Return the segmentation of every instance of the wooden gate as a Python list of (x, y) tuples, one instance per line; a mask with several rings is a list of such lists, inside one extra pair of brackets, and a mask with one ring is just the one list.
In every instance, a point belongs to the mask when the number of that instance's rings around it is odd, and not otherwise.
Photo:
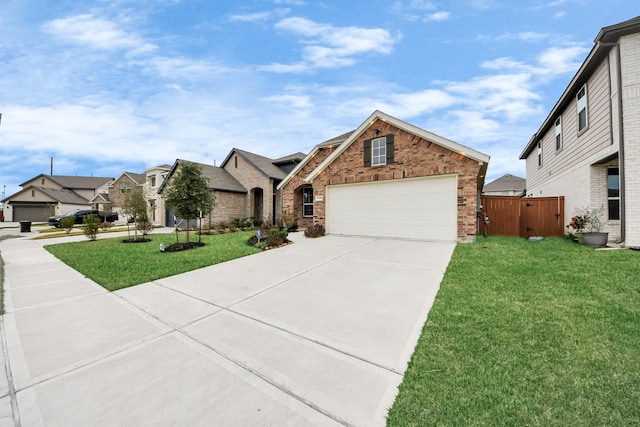
[[(545, 237), (552, 236), (563, 236), (565, 229), (564, 222), (564, 197), (524, 198), (512, 196), (481, 196), (481, 203), (483, 207), (482, 212), (486, 214), (489, 219), (488, 234), (519, 237), (541, 236)], [(480, 220), (480, 233), (484, 232), (484, 222)]]

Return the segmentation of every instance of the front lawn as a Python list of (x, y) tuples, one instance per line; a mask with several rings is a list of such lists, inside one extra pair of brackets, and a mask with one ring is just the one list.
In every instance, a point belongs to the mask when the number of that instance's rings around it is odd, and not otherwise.
[[(65, 263), (107, 289), (112, 291), (212, 265), (259, 252), (260, 250), (246, 244), (248, 238), (253, 235), (255, 231), (248, 231), (216, 235), (204, 235), (200, 237), (206, 246), (179, 252), (160, 252), (160, 243), (167, 247), (176, 241), (175, 234), (153, 234), (146, 236), (153, 241), (142, 243), (122, 243), (123, 238), (100, 238), (95, 241), (72, 242), (45, 246), (48, 251)], [(197, 241), (198, 235), (191, 235), (191, 241)], [(180, 235), (180, 241), (184, 243), (184, 235)]]
[(640, 425), (640, 253), (628, 250), (598, 251), (556, 237), (535, 242), (514, 238), (489, 237), (474, 244), (457, 246), (406, 373), (397, 398), (388, 415), (388, 426), (512, 426), (569, 426)]

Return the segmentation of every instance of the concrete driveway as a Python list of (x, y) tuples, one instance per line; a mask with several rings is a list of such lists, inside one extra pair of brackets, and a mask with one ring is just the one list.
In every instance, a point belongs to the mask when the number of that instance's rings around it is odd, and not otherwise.
[(41, 247), (54, 242), (16, 239), (0, 241), (0, 250), (5, 263), (6, 314), (1, 318), (3, 357), (6, 375), (0, 374), (0, 425), (139, 425), (232, 426), (384, 425), (386, 416), (433, 301), (455, 244), (330, 236), (309, 240), (296, 233), (295, 243), (282, 248), (111, 293), (58, 261)]

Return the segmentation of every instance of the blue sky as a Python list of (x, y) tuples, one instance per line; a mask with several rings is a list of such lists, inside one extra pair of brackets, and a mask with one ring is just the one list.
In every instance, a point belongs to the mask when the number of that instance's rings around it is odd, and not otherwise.
[(508, 173), (524, 176), (524, 162), (517, 157), (586, 57), (600, 28), (640, 15), (635, 1), (560, 0), (355, 1), (259, 0), (252, 1), (190, 0), (5, 0), (0, 8), (0, 184), (9, 197), (29, 178), (50, 171), (50, 158), (54, 157), (54, 174), (118, 177), (122, 171), (136, 172), (180, 158), (219, 165), (233, 146), (274, 158), (298, 151), (309, 152), (315, 144), (356, 128), (376, 109), (492, 156), (486, 182)]

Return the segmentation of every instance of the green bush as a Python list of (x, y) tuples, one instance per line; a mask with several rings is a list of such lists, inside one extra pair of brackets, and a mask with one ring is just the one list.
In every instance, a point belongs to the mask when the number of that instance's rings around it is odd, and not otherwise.
[(100, 219), (95, 215), (87, 215), (83, 220), (83, 224), (82, 228), (85, 235), (90, 241), (95, 241), (97, 238), (97, 236), (101, 223)]
[(66, 233), (70, 233), (75, 224), (75, 217), (71, 216), (67, 217), (65, 217), (60, 220), (60, 227), (65, 229)]
[(305, 232), (305, 237), (314, 238), (320, 237), (325, 235), (325, 227), (321, 224), (314, 224), (314, 225), (308, 228)]

